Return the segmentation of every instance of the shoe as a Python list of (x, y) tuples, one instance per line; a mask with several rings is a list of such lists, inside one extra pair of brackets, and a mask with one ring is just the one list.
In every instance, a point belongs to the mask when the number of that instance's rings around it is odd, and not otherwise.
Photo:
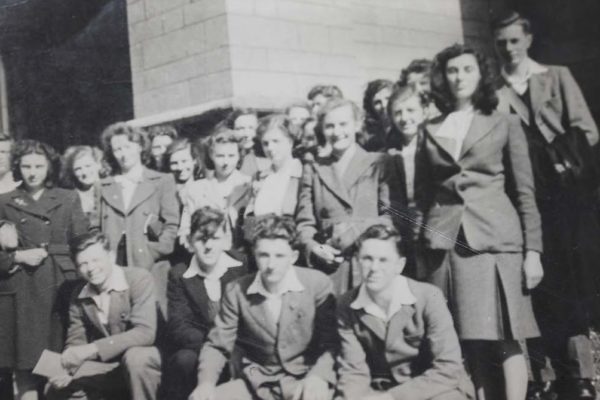
[(573, 400), (596, 400), (596, 391), (594, 385), (590, 379), (574, 379), (572, 382), (571, 392)]

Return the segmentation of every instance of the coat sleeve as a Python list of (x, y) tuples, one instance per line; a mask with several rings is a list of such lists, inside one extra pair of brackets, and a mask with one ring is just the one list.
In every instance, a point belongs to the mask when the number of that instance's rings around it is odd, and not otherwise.
[(352, 400), (358, 400), (363, 398), (370, 390), (371, 376), (364, 349), (354, 332), (352, 325), (352, 320), (351, 311), (345, 302), (338, 305), (337, 316), (337, 325), (340, 341), (340, 350), (337, 357), (338, 377), (337, 387), (343, 399)]
[(168, 310), (169, 319), (168, 322), (168, 330), (171, 341), (177, 348), (198, 349), (201, 347), (207, 333), (208, 327), (203, 327), (197, 322), (188, 300), (185, 295), (185, 291), (181, 276), (172, 269), (169, 273), (169, 279), (167, 288)]
[(153, 277), (147, 271), (141, 271), (140, 278), (130, 283), (130, 296), (132, 303), (130, 320), (132, 328), (124, 332), (94, 341), (98, 348), (99, 358), (103, 361), (111, 360), (121, 355), (127, 350), (132, 347), (141, 346), (151, 346), (154, 342), (156, 334), (157, 324), (157, 305)]
[(567, 67), (560, 67), (558, 71), (561, 92), (563, 99), (568, 122), (570, 127), (585, 134), (591, 146), (593, 146), (598, 143), (599, 137), (598, 129), (579, 86), (572, 75), (570, 71)]
[(316, 308), (314, 326), (314, 331), (317, 334), (314, 340), (317, 347), (317, 353), (321, 354), (308, 374), (313, 374), (328, 382), (334, 387), (336, 382), (336, 376), (334, 366), (338, 345), (338, 337), (335, 325), (331, 322), (335, 320), (335, 298), (333, 292), (333, 286), (330, 279), (323, 275), (323, 284), (316, 295)]
[(534, 181), (527, 140), (519, 119), (515, 116), (507, 116), (509, 129), (508, 141), (504, 151), (505, 163), (508, 168), (508, 179), (511, 179), (511, 186), (514, 190), (514, 202), (521, 221), (524, 240), (524, 249), (529, 250), (536, 251), (541, 253), (543, 249), (542, 242), (541, 219), (535, 198), (535, 192)]
[(69, 307), (69, 322), (68, 326), (66, 339), (65, 344), (65, 348), (67, 348), (86, 344), (88, 343), (85, 326), (83, 320), (83, 313), (80, 306), (73, 298)]
[(176, 187), (174, 179), (172, 175), (165, 175), (161, 180), (161, 184), (159, 189), (160, 212), (159, 210), (160, 217), (163, 222), (163, 226), (162, 231), (159, 236), (157, 246), (151, 248), (158, 252), (154, 256), (155, 260), (165, 256), (169, 255), (173, 252), (180, 218), (179, 211), (179, 203), (177, 200)]
[(240, 289), (235, 282), (227, 286), (221, 301), (221, 308), (215, 320), (215, 325), (211, 330), (206, 341), (201, 349), (199, 357), (198, 378), (198, 383), (209, 383), (216, 384), (222, 371), (234, 348), (237, 338), (240, 309), (239, 302), (237, 296)]
[(432, 358), (431, 367), (421, 374), (408, 381), (389, 390), (389, 392), (395, 400), (428, 400), (450, 390), (460, 388), (466, 373), (463, 368), (461, 351), (458, 339), (449, 310), (448, 310), (444, 296), (440, 290), (432, 287), (423, 310), (423, 316), (425, 325), (426, 339)]
[(312, 166), (308, 163), (303, 166), (303, 172), (300, 184), (299, 194), (296, 217), (297, 228), (300, 241), (307, 250), (310, 250), (311, 245), (315, 243), (314, 237), (317, 232), (317, 222), (315, 214), (314, 195), (314, 175), (315, 173)]

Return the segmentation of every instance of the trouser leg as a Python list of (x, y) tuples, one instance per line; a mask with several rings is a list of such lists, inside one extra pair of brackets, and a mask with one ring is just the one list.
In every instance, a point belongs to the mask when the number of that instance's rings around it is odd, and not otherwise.
[(121, 362), (124, 368), (125, 375), (131, 394), (133, 400), (156, 400), (161, 377), (161, 361), (159, 352), (156, 347), (133, 347), (126, 351)]

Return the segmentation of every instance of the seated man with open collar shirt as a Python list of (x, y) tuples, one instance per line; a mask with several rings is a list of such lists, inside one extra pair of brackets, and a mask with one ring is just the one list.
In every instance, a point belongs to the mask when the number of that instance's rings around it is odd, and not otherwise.
[[(270, 216), (258, 221), (253, 238), (253, 247), (258, 273), (241, 278), (228, 285), (222, 298), (220, 311), (199, 356), (198, 385), (189, 398), (195, 400), (223, 399), (300, 400), (328, 400), (332, 398), (335, 381), (334, 360), (337, 338), (334, 321), (335, 315), (335, 302), (331, 280), (322, 272), (293, 266), (299, 252), (295, 250), (296, 228), (290, 217)], [(241, 362), (241, 378), (216, 387), (221, 371), (234, 349), (234, 344), (239, 347), (243, 355)]]
[(338, 389), (342, 400), (464, 400), (474, 398), (474, 389), (463, 367), (460, 346), (444, 296), (440, 290), (430, 284), (418, 282), (400, 275), (406, 262), (399, 233), (394, 229), (381, 224), (369, 227), (358, 239), (356, 258), (363, 276), (363, 284), (343, 295), (338, 304), (338, 329), (341, 341), (340, 353), (338, 359)]
[(146, 270), (139, 268), (124, 268), (114, 264), (106, 237), (97, 230), (75, 237), (71, 244), (72, 255), (85, 284), (74, 292), (70, 307), (68, 330), (65, 349), (61, 357), (63, 367), (69, 371), (75, 371), (87, 360), (110, 363), (119, 362), (121, 366), (105, 374), (75, 379), (70, 375), (57, 376), (50, 379), (49, 399), (85, 398), (136, 399), (155, 399), (160, 381), (160, 356), (157, 348), (152, 346), (155, 340), (157, 323), (157, 306), (152, 275)]

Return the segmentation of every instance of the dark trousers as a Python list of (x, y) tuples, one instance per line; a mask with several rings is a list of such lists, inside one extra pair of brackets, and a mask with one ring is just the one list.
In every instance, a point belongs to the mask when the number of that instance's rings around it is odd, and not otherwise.
[(162, 385), (163, 389), (162, 398), (172, 400), (186, 400), (197, 384), (197, 371), (199, 351), (190, 349), (180, 349), (167, 358), (166, 364), (163, 370)]
[(13, 393), (13, 389), (12, 370), (2, 368), (0, 371), (0, 399), (7, 400), (12, 400), (14, 397)]

